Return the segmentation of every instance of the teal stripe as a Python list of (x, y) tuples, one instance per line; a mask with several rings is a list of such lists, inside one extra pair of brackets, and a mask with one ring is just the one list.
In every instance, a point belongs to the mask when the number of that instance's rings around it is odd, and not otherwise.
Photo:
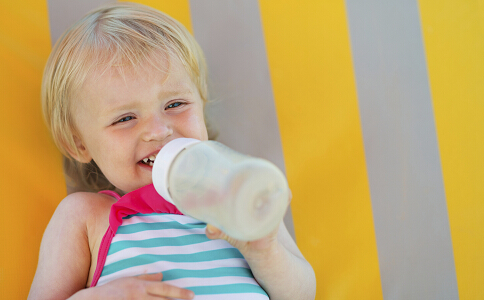
[(146, 214), (138, 213), (136, 214), (134, 214), (123, 217), (122, 219), (125, 220), (129, 219), (136, 216), (144, 216), (157, 215), (161, 215), (157, 213)]
[(268, 296), (267, 294), (260, 286), (252, 284), (226, 284), (228, 285), (207, 286), (203, 286), (187, 287), (186, 289), (192, 290), (196, 295), (204, 295), (225, 294), (248, 293), (256, 293)]
[(185, 230), (190, 229), (203, 228), (207, 225), (205, 223), (201, 223), (181, 224), (175, 221), (170, 222), (163, 222), (145, 223), (141, 223), (125, 225), (119, 227), (116, 234), (128, 234), (151, 230), (156, 230), (177, 229), (183, 229)]
[(163, 272), (163, 281), (174, 280), (184, 278), (208, 278), (221, 277), (232, 276), (253, 278), (253, 275), (250, 269), (241, 267), (225, 267), (221, 268), (217, 268), (201, 270), (194, 270), (174, 269)]
[(105, 276), (122, 270), (127, 268), (149, 264), (161, 261), (180, 263), (193, 263), (220, 260), (234, 258), (239, 258), (243, 259), (243, 257), (239, 251), (235, 248), (227, 248), (223, 249), (213, 250), (190, 254), (175, 254), (165, 255), (145, 254), (126, 259), (104, 266), (101, 276)]
[[(154, 212), (154, 213), (145, 214), (141, 213), (132, 214), (124, 217), (122, 219), (124, 220), (129, 219), (136, 216), (142, 216), (140, 217), (147, 216), (151, 216), (168, 215), (172, 215), (172, 216), (175, 214), (165, 213), (158, 213)], [(178, 215), (181, 216), (183, 215)]]
[(154, 238), (142, 240), (134, 240), (113, 242), (110, 246), (108, 254), (109, 255), (115, 254), (117, 252), (125, 249), (134, 247), (139, 248), (148, 248), (170, 246), (182, 246), (201, 243), (205, 242), (210, 241), (205, 234), (192, 234), (188, 235), (175, 237), (166, 237)]

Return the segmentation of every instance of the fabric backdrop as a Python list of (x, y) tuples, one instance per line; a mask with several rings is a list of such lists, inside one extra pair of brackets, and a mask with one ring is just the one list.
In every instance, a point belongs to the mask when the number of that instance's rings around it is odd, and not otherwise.
[[(164, 11), (184, 23), (195, 36), (206, 53), (211, 79), (210, 119), (219, 130), (219, 140), (240, 151), (269, 159), (285, 171), (293, 194), (291, 209), (285, 219), (305, 256), (315, 269), (317, 280), (317, 299), (484, 299), (484, 2), (480, 0), (419, 0), (415, 1), (357, 0), (305, 1), (283, 0), (140, 0), (140, 2)], [(0, 220), (0, 299), (26, 299), (35, 271), (42, 234), (53, 212), (66, 193), (59, 156), (42, 121), (39, 96), (42, 70), (54, 42), (67, 26), (103, 1), (99, 0), (36, 0), (14, 1), (0, 0), (0, 31), (1, 151), (2, 216)]]

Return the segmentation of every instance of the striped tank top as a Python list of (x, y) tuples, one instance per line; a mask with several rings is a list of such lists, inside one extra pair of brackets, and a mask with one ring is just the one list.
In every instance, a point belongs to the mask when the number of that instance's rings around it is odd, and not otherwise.
[(122, 197), (111, 191), (100, 192), (116, 197), (118, 200), (111, 208), (109, 219), (109, 227), (104, 236), (99, 251), (97, 265), (91, 287), (102, 285), (119, 278), (144, 274), (163, 272), (163, 281), (172, 285), (192, 290), (195, 294), (195, 300), (241, 299), (270, 299), (266, 293), (255, 280), (247, 263), (239, 251), (224, 240), (211, 240), (206, 237), (205, 232), (206, 223), (184, 215), (173, 205), (162, 198), (155, 190), (152, 184), (127, 194)]

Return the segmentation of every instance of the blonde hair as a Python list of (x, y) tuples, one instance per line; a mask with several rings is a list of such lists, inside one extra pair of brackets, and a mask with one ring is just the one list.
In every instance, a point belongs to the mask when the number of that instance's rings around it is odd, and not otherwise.
[(71, 107), (74, 100), (76, 90), (80, 89), (86, 78), (96, 69), (101, 67), (107, 69), (114, 66), (120, 66), (134, 70), (141, 62), (147, 62), (156, 67), (160, 67), (165, 59), (176, 58), (181, 62), (197, 87), (204, 104), (207, 100), (207, 70), (203, 52), (191, 34), (177, 21), (165, 14), (150, 7), (139, 4), (123, 2), (104, 5), (89, 13), (65, 32), (56, 43), (47, 62), (44, 72), (41, 92), (43, 115), (55, 143), (64, 156), (64, 170), (68, 186), (73, 192), (82, 190), (95, 192), (104, 189), (114, 189), (93, 161), (87, 165), (77, 161), (70, 155), (68, 150), (79, 154), (74, 138), (77, 133), (71, 113)]

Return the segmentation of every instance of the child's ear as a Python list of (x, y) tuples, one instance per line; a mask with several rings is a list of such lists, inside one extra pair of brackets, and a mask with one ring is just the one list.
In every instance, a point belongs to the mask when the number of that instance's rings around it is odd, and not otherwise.
[(92, 159), (92, 158), (88, 150), (80, 138), (76, 136), (73, 136), (74, 140), (77, 151), (76, 151), (70, 147), (66, 147), (68, 152), (73, 158), (82, 163), (89, 163)]

